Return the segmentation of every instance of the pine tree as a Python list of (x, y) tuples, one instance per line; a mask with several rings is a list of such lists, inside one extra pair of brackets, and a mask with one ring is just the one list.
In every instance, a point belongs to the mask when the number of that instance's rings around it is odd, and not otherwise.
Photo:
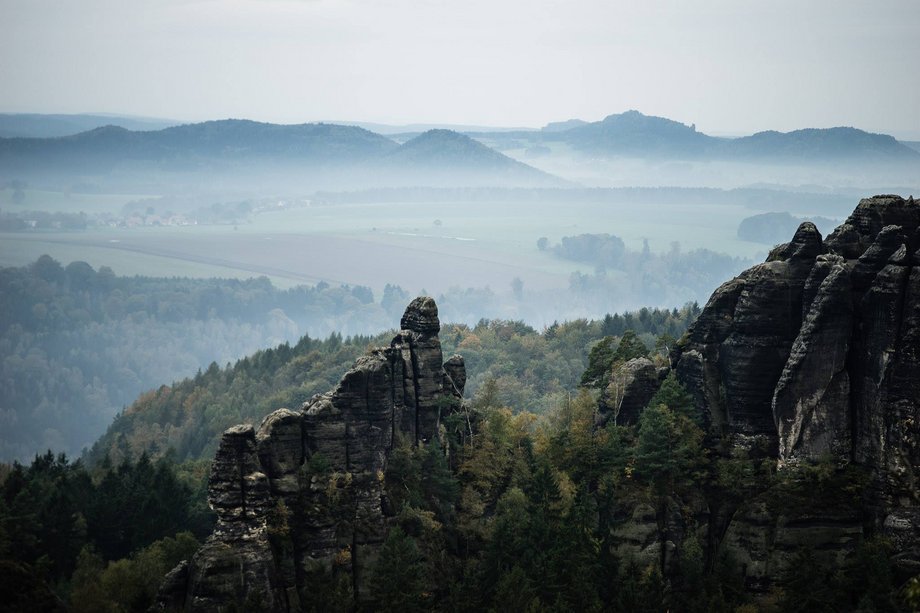
[(420, 552), (413, 538), (407, 535), (399, 526), (391, 529), (382, 547), (370, 581), (370, 591), (377, 601), (377, 610), (383, 612), (400, 612), (409, 613), (426, 609), (423, 594), (424, 566)]
[(647, 407), (640, 416), (635, 468), (636, 475), (651, 485), (656, 494), (663, 496), (672, 493), (677, 486), (686, 487), (699, 478), (706, 462), (705, 451), (702, 445), (703, 433), (688, 417), (672, 412), (664, 403)]

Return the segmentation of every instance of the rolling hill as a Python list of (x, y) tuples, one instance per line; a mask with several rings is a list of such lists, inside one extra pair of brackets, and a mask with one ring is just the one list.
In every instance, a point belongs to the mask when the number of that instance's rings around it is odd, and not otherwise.
[(20, 138), (0, 139), (0, 160), (11, 166), (53, 161), (64, 167), (71, 165), (86, 166), (88, 162), (118, 162), (126, 160), (160, 161), (197, 158), (240, 159), (263, 158), (306, 159), (324, 162), (363, 159), (386, 153), (398, 145), (382, 136), (358, 127), (326, 124), (281, 125), (229, 119), (171, 127), (155, 131), (133, 131), (111, 125), (69, 136), (54, 138)]
[(632, 158), (658, 160), (719, 161), (811, 166), (847, 162), (858, 164), (895, 164), (911, 168), (920, 167), (920, 147), (915, 143), (903, 143), (886, 134), (877, 134), (851, 127), (809, 128), (787, 132), (767, 131), (737, 138), (715, 137), (698, 131), (695, 126), (631, 110), (623, 113), (609, 115), (600, 121), (588, 122), (576, 119), (550, 123), (538, 130), (522, 130), (510, 132), (464, 132), (501, 151), (533, 149), (543, 151), (543, 157), (554, 157), (557, 146), (564, 156), (570, 151), (587, 158)]
[(669, 119), (645, 115), (634, 110), (619, 114), (610, 115), (601, 121), (580, 125), (564, 130), (543, 131), (542, 137), (563, 142), (584, 153), (603, 156), (658, 157), (685, 159), (744, 160), (771, 162), (831, 162), (845, 160), (869, 162), (889, 161), (920, 162), (920, 152), (899, 142), (890, 135), (870, 133), (853, 127), (811, 128), (788, 132), (768, 131), (734, 139), (713, 137), (697, 131), (694, 124), (689, 126)]
[(323, 123), (283, 125), (228, 119), (140, 132), (109, 125), (71, 136), (51, 138), (0, 138), (0, 180), (24, 178), (38, 182), (88, 176), (100, 182), (154, 179), (165, 185), (188, 179), (191, 173), (201, 173), (201, 184), (214, 183), (241, 185), (250, 180), (280, 186), (296, 181), (315, 189), (332, 185), (347, 188), (403, 185), (451, 186), (563, 186), (565, 182), (507, 157), (466, 136), (444, 129), (431, 130), (401, 145), (384, 136), (359, 127)]
[(433, 129), (413, 138), (388, 154), (381, 162), (384, 166), (405, 174), (408, 178), (430, 185), (456, 184), (456, 178), (462, 177), (467, 185), (516, 185), (525, 184), (556, 187), (565, 185), (564, 181), (511, 158), (469, 137), (454, 131), (443, 129)]
[(620, 114), (609, 115), (601, 121), (575, 127), (558, 133), (559, 137), (577, 150), (593, 154), (684, 156), (696, 157), (704, 154), (713, 149), (720, 140), (696, 131), (695, 126), (689, 126), (669, 119), (645, 115), (633, 110)]
[(920, 153), (898, 141), (890, 135), (871, 133), (851, 127), (836, 127), (824, 129), (803, 129), (785, 133), (773, 131), (760, 132), (750, 136), (734, 139), (726, 143), (726, 149), (730, 154), (742, 157), (759, 159), (820, 160), (860, 159), (877, 161), (884, 160), (920, 160)]

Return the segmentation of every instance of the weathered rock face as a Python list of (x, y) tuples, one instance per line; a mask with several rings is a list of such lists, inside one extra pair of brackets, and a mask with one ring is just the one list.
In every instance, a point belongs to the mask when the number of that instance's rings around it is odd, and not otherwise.
[(806, 222), (801, 225), (791, 243), (775, 248), (765, 263), (754, 267), (721, 286), (714, 294), (688, 334), (687, 341), (678, 348), (675, 363), (679, 377), (703, 408), (708, 423), (721, 432), (726, 430), (748, 438), (767, 438), (775, 446), (776, 430), (772, 410), (774, 391), (802, 324), (802, 304), (805, 286), (816, 257), (825, 251), (819, 233), (813, 224)]
[(611, 420), (618, 425), (631, 425), (637, 423), (640, 414), (661, 386), (661, 382), (667, 374), (667, 368), (659, 369), (647, 358), (642, 357), (633, 359), (613, 370), (611, 380), (600, 398), (598, 420), (600, 426)]
[[(920, 563), (918, 479), (920, 475), (920, 239), (920, 204), (894, 196), (878, 196), (863, 200), (848, 219), (824, 241), (812, 224), (803, 223), (790, 243), (775, 248), (766, 261), (719, 287), (672, 357), (678, 377), (704, 409), (711, 437), (723, 436), (732, 446), (776, 457), (780, 466), (831, 458), (839, 465), (853, 464), (868, 470), (872, 477), (863, 500), (856, 507), (829, 509), (799, 523), (771, 515), (767, 520), (757, 508), (742, 508), (725, 539), (749, 544), (769, 533), (773, 543), (794, 526), (798, 532), (789, 542), (802, 542), (840, 552), (840, 543), (861, 532), (865, 516), (872, 531), (891, 535), (896, 557), (905, 567)], [(775, 546), (758, 558), (755, 548), (747, 547), (749, 562), (762, 579), (783, 565)], [(810, 533), (808, 526), (841, 525), (842, 534)]]
[(319, 573), (347, 575), (356, 598), (365, 594), (369, 571), (388, 530), (383, 476), (397, 432), (420, 444), (438, 436), (441, 416), (460, 407), (466, 376), (462, 357), (456, 355), (442, 365), (437, 306), (431, 298), (417, 298), (409, 305), (401, 322), (402, 328), (389, 347), (377, 349), (359, 359), (334, 390), (310, 399), (297, 413), (283, 408), (267, 416), (256, 431), (252, 426), (236, 426), (224, 432), (209, 481), (209, 503), (219, 516), (215, 530), (191, 561), (174, 569), (162, 587), (157, 606), (164, 610), (207, 611), (231, 605), (278, 610), (300, 610), (301, 598), (309, 598), (309, 579)]
[(790, 514), (784, 513), (759, 498), (741, 506), (734, 515), (722, 540), (722, 550), (728, 552), (734, 562), (740, 569), (748, 589), (755, 593), (767, 591), (780, 579), (802, 569), (796, 568), (797, 556), (805, 548), (814, 553), (816, 561), (831, 568), (841, 568), (847, 565), (847, 559), (857, 548), (864, 536), (864, 531), (857, 509), (851, 506), (842, 505), (810, 511), (798, 510)]
[[(208, 502), (218, 515), (214, 534), (209, 538), (190, 564), (180, 568), (167, 580), (174, 587), (185, 587), (187, 592), (194, 595), (192, 608), (198, 610), (212, 610), (241, 599), (241, 585), (260, 596), (260, 601), (268, 607), (278, 608), (285, 595), (279, 588), (270, 545), (267, 536), (266, 515), (271, 505), (269, 477), (263, 471), (258, 458), (255, 429), (251, 426), (235, 426), (224, 433), (213, 464), (209, 485)], [(173, 595), (171, 599), (174, 604), (178, 604), (179, 597)]]
[(619, 500), (611, 521), (609, 540), (610, 551), (621, 563), (620, 572), (636, 572), (656, 566), (665, 577), (671, 576), (678, 570), (679, 560), (678, 544), (686, 543), (688, 539), (694, 539), (699, 543), (706, 543), (709, 539), (709, 510), (703, 497), (698, 493), (690, 493), (680, 498), (672, 496), (664, 500), (656, 500), (643, 494), (624, 497)]

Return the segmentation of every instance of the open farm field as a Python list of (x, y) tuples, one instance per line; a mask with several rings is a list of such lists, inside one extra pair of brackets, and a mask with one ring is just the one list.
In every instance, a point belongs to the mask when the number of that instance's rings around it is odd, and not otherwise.
[(261, 215), (255, 219), (251, 229), (282, 230), (315, 233), (344, 233), (357, 236), (364, 234), (392, 244), (402, 244), (423, 238), (440, 238), (446, 242), (441, 248), (449, 250), (465, 243), (479, 243), (475, 247), (487, 246), (487, 251), (511, 252), (529, 257), (535, 255), (537, 238), (545, 235), (553, 244), (563, 237), (586, 233), (610, 233), (621, 237), (629, 249), (640, 250), (646, 238), (652, 251), (666, 252), (676, 240), (683, 250), (706, 248), (742, 257), (752, 257), (764, 251), (763, 246), (736, 238), (737, 227), (742, 219), (758, 211), (734, 205), (665, 204), (633, 206), (629, 205), (575, 202), (566, 206), (553, 203), (458, 202), (454, 203), (358, 204), (309, 207)]
[(15, 189), (8, 187), (0, 189), (0, 209), (11, 212), (18, 213), (30, 210), (52, 212), (78, 213), (83, 212), (88, 214), (99, 213), (117, 213), (123, 205), (130, 202), (150, 198), (151, 196), (132, 194), (114, 194), (106, 193), (98, 194), (54, 191), (25, 188), (21, 190), (21, 194), (18, 198), (14, 197)]
[(665, 252), (677, 241), (684, 251), (703, 247), (744, 257), (761, 255), (765, 247), (734, 238), (737, 223), (752, 211), (724, 205), (664, 205), (647, 207), (577, 203), (567, 206), (538, 203), (459, 203), (353, 204), (302, 207), (255, 215), (249, 224), (226, 226), (111, 228), (81, 232), (10, 233), (2, 235), (0, 265), (23, 265), (46, 253), (63, 262), (84, 260), (95, 266), (107, 265), (121, 275), (250, 277), (264, 275), (282, 287), (301, 283), (364, 284), (379, 292), (386, 283), (398, 284), (410, 291), (440, 292), (452, 287), (489, 287), (505, 292), (514, 278), (520, 278), (530, 290), (565, 289), (572, 271), (592, 272), (588, 265), (568, 262), (536, 248), (536, 239), (545, 235), (553, 245), (564, 236), (604, 232), (621, 236), (629, 249), (640, 251), (647, 237), (651, 251)]

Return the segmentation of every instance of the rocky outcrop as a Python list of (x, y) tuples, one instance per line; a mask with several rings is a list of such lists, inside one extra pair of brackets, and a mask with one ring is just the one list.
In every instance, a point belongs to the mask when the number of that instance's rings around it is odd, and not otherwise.
[(761, 497), (742, 506), (735, 514), (721, 542), (721, 550), (729, 555), (742, 576), (749, 591), (756, 593), (764, 593), (789, 574), (797, 572), (798, 556), (806, 549), (814, 555), (814, 561), (828, 568), (843, 568), (865, 536), (863, 526), (857, 509), (851, 505), (841, 505), (805, 510), (797, 509), (788, 514), (772, 506)]
[(766, 261), (719, 287), (671, 357), (678, 377), (704, 411), (711, 438), (726, 441), (731, 448), (776, 459), (780, 467), (829, 460), (839, 466), (853, 465), (871, 475), (862, 497), (831, 508), (816, 509), (810, 517), (793, 518), (762, 512), (752, 503), (742, 506), (726, 529), (725, 544), (744, 554), (753, 584), (765, 585), (785, 564), (781, 544), (807, 543), (840, 556), (852, 551), (852, 541), (866, 528), (874, 534), (888, 534), (895, 547), (895, 559), (905, 568), (920, 565), (918, 478), (920, 474), (920, 231), (920, 204), (895, 196), (879, 196), (862, 200), (848, 220), (823, 241), (813, 224), (803, 222), (790, 243), (774, 248)]
[(638, 422), (639, 415), (659, 389), (662, 381), (667, 374), (667, 368), (658, 369), (649, 358), (640, 357), (615, 366), (610, 376), (610, 382), (604, 390), (600, 399), (598, 417), (599, 425), (603, 425), (612, 420), (616, 425), (632, 425)]
[(816, 459), (827, 453), (842, 458), (850, 456), (852, 434), (849, 417), (850, 379), (846, 367), (853, 323), (853, 310), (850, 298), (852, 286), (846, 265), (840, 256), (821, 255), (805, 284), (803, 325), (794, 343), (774, 392), (773, 409), (779, 435), (779, 456), (786, 462), (793, 462), (800, 458)]
[(776, 433), (772, 405), (774, 392), (802, 323), (802, 305), (805, 286), (816, 258), (825, 251), (820, 235), (813, 224), (806, 222), (800, 226), (792, 241), (773, 250), (765, 263), (752, 268), (718, 288), (677, 350), (675, 362), (679, 378), (701, 406), (708, 424), (720, 432), (727, 430), (747, 439), (767, 439), (769, 446), (776, 446)]
[(460, 406), (466, 377), (463, 359), (456, 355), (442, 365), (437, 306), (432, 298), (416, 298), (408, 307), (390, 347), (375, 349), (359, 359), (334, 390), (311, 399), (298, 411), (281, 409), (267, 416), (257, 430), (250, 425), (232, 427), (224, 433), (212, 467), (209, 483), (209, 503), (218, 515), (215, 530), (194, 557), (171, 572), (161, 589), (157, 606), (160, 610), (209, 611), (235, 603), (238, 607), (286, 611), (299, 610), (309, 595), (311, 577), (347, 576), (353, 595), (360, 600), (366, 591), (370, 568), (387, 533), (389, 515), (383, 479), (390, 451), (398, 435), (420, 444), (438, 437), (441, 417)]
[(709, 540), (709, 509), (703, 496), (698, 493), (689, 493), (682, 497), (672, 496), (662, 499), (653, 499), (645, 492), (635, 492), (620, 499), (611, 518), (611, 527), (608, 539), (611, 554), (620, 562), (620, 572), (641, 572), (650, 568), (658, 568), (665, 577), (672, 576), (679, 571), (680, 562), (678, 544), (685, 545), (691, 538), (701, 545)]
[(193, 595), (190, 610), (214, 610), (231, 602), (259, 602), (269, 608), (278, 608), (285, 596), (275, 567), (268, 537), (266, 517), (272, 503), (269, 479), (259, 461), (255, 431), (251, 424), (231, 427), (224, 433), (212, 467), (209, 485), (208, 502), (217, 515), (217, 524), (213, 534), (195, 556), (191, 563), (182, 565), (173, 571), (167, 579), (169, 593), (168, 602), (173, 606), (184, 604), (179, 591)]

